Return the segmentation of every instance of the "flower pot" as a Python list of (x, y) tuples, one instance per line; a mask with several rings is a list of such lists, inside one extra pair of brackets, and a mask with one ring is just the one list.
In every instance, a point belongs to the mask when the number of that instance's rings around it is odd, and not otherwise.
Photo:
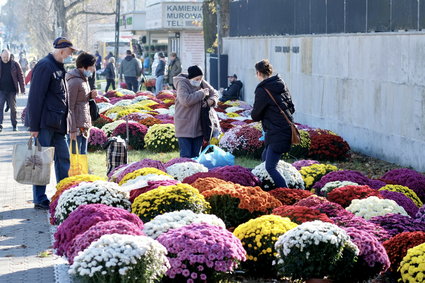
[(332, 280), (328, 279), (310, 278), (312, 279), (308, 279), (307, 278), (306, 283), (332, 283)]

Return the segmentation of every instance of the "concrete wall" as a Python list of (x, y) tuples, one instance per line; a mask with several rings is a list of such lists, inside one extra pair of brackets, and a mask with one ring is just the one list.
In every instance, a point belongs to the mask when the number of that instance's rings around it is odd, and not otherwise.
[(383, 33), (381, 34), (350, 34), (313, 36), (224, 38), (223, 53), (229, 55), (229, 74), (236, 73), (245, 85), (245, 99), (253, 104), (255, 88), (258, 82), (255, 77), (254, 63), (264, 58), (269, 58), (276, 72), (282, 75), (290, 88), (296, 108), (295, 121), (313, 126), (333, 130), (347, 140), (353, 149), (362, 153), (405, 166), (410, 166), (425, 173), (425, 33)]

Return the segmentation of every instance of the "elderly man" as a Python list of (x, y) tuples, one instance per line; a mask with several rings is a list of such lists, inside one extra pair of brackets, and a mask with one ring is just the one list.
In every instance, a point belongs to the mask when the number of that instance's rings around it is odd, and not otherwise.
[(19, 64), (10, 58), (11, 54), (8, 50), (4, 50), (1, 54), (0, 71), (0, 133), (3, 128), (3, 113), (4, 105), (6, 101), (11, 110), (10, 114), (13, 131), (17, 131), (17, 126), (16, 95), (18, 91), (25, 93), (24, 79), (22, 70)]
[[(69, 102), (68, 93), (65, 77), (64, 60), (70, 56), (76, 49), (70, 41), (63, 37), (59, 37), (53, 42), (54, 51), (39, 61), (33, 70), (31, 85), (27, 104), (29, 130), (32, 137), (37, 138), (42, 146), (55, 148), (54, 159), (56, 178), (58, 183), (63, 179), (68, 177), (68, 171), (70, 166), (69, 153), (66, 137), (68, 130), (68, 113), (69, 109), (68, 100)], [(33, 201), (36, 209), (49, 209), (50, 202), (45, 194), (46, 186), (39, 186), (33, 185)]]

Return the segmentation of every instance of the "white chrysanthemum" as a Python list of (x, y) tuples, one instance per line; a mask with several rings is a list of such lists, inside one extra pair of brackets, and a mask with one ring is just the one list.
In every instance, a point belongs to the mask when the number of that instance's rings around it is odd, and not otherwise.
[(125, 99), (121, 100), (115, 103), (114, 105), (115, 107), (118, 106), (127, 106), (132, 104), (132, 101), (128, 99)]
[(245, 110), (244, 109), (239, 107), (233, 106), (231, 107), (229, 107), (225, 109), (225, 112), (228, 113), (234, 113), (241, 110)]
[[(108, 234), (91, 243), (90, 246), (81, 252), (74, 258), (74, 262), (70, 267), (69, 274), (79, 277), (89, 277), (98, 276), (104, 279), (113, 279), (107, 275), (115, 276), (113, 273), (117, 270), (122, 277), (127, 276), (136, 275), (144, 282), (155, 282), (162, 278), (170, 267), (169, 261), (166, 256), (167, 252), (165, 247), (155, 240), (145, 236), (141, 236), (118, 234)], [(134, 270), (136, 274), (128, 274)]]
[(100, 102), (102, 103), (97, 103), (97, 105), (99, 109), (99, 113), (103, 113), (110, 109), (114, 107), (115, 106), (110, 103), (104, 102)]
[(328, 193), (337, 188), (346, 186), (351, 185), (356, 186), (360, 184), (354, 182), (348, 181), (333, 181), (331, 182), (326, 183), (320, 191), (322, 195), (326, 196)]
[(144, 187), (148, 186), (148, 182), (152, 181), (173, 180), (175, 179), (169, 176), (153, 174), (147, 174), (149, 175), (144, 175), (136, 177), (135, 179), (131, 179), (129, 180), (125, 183), (121, 185), (121, 189), (124, 191), (129, 192), (132, 190), (144, 188)]
[[(121, 124), (126, 122), (123, 120), (118, 120), (104, 125), (101, 129), (104, 131), (107, 136), (110, 136), (115, 129), (117, 127)], [(112, 118), (108, 116), (109, 118), (113, 119), (115, 118)], [(115, 115), (116, 117), (116, 113), (114, 113)]]
[(190, 210), (181, 210), (163, 214), (157, 216), (149, 222), (145, 223), (144, 227), (144, 231), (146, 235), (154, 239), (158, 238), (161, 234), (165, 233), (169, 230), (185, 226), (190, 224), (197, 223), (202, 223), (209, 224), (225, 228), (225, 223), (221, 219), (214, 215), (206, 214), (197, 214)]
[[(289, 188), (296, 188), (303, 189), (305, 188), (304, 183), (302, 176), (296, 168), (289, 163), (285, 162), (281, 160), (278, 164), (276, 170), (283, 176)], [(265, 168), (265, 162), (264, 162), (252, 169), (252, 173), (258, 177), (263, 183), (265, 183), (264, 187), (269, 189), (268, 183), (274, 184), (273, 180)]]
[(193, 162), (184, 162), (180, 163), (177, 163), (172, 165), (167, 168), (167, 173), (171, 175), (181, 182), (185, 178), (193, 175), (200, 172), (208, 172), (208, 168), (201, 164)]
[(375, 196), (372, 196), (365, 199), (354, 199), (351, 203), (346, 209), (351, 212), (358, 216), (362, 217), (367, 220), (371, 219), (372, 217), (379, 216), (383, 216), (390, 213), (395, 214), (400, 214), (405, 216), (409, 216), (403, 207), (397, 204), (394, 200), (386, 199), (381, 199)]
[(79, 206), (85, 204), (103, 204), (125, 209), (129, 211), (131, 204), (128, 198), (128, 193), (122, 191), (119, 185), (115, 183), (103, 181), (96, 181), (90, 183), (84, 182), (75, 187), (63, 192), (59, 198), (55, 213), (55, 217), (60, 223), (73, 211)]

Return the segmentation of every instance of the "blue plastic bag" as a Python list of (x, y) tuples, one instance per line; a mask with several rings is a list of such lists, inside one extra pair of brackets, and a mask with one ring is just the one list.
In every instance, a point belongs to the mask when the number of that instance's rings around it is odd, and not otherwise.
[[(210, 169), (217, 167), (222, 167), (228, 165), (234, 165), (234, 159), (235, 157), (230, 153), (225, 151), (218, 147), (214, 145), (208, 145), (202, 152), (198, 158), (195, 158), (196, 161)], [(211, 148), (212, 152), (207, 153)]]

